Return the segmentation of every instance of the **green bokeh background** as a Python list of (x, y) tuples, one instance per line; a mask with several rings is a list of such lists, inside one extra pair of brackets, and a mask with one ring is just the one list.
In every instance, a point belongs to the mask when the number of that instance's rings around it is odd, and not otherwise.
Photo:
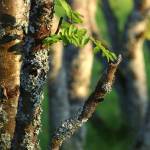
[[(114, 133), (116, 132), (110, 133), (106, 133), (105, 130), (104, 130), (100, 128), (96, 128), (92, 125), (90, 121), (86, 123), (87, 129), (87, 136), (85, 146), (85, 150), (127, 150), (131, 142), (130, 136), (129, 138), (124, 132), (120, 135)], [(117, 94), (113, 88), (113, 91), (108, 95), (103, 103), (98, 106), (97, 110), (97, 114), (100, 115), (103, 120), (104, 120), (108, 127), (115, 131), (119, 130), (122, 125), (123, 120), (122, 119), (119, 104), (119, 100)], [(133, 5), (132, 0), (110, 0), (111, 4), (112, 7), (119, 21), (119, 25), (120, 29), (122, 31), (126, 21), (128, 15), (132, 9)], [(46, 150), (48, 145), (49, 142), (50, 144), (49, 137), (49, 129), (50, 125), (48, 117), (48, 96), (46, 88), (45, 90), (45, 98), (42, 104), (43, 109), (42, 118), (42, 130), (39, 137), (42, 150)], [(109, 43), (109, 33), (107, 32), (107, 28), (104, 17), (102, 12), (99, 8), (97, 11), (96, 17), (97, 23), (100, 29), (100, 31), (101, 37)], [(94, 61), (92, 73), (91, 87), (91, 91), (94, 88), (97, 81), (100, 75), (101, 75), (102, 67), (100, 60), (95, 59)], [(146, 67), (148, 85), (149, 90), (150, 88), (150, 78), (148, 78), (149, 75), (150, 77), (150, 58), (150, 52), (148, 52), (148, 50), (146, 46), (144, 46), (144, 52)]]

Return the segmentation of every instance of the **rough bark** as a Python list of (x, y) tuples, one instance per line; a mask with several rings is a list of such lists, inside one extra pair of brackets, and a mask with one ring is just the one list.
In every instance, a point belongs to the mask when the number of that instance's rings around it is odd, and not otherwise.
[[(150, 1), (134, 1), (134, 8), (127, 20), (127, 22), (125, 28), (123, 32), (120, 37), (120, 33), (116, 23), (117, 21), (110, 6), (110, 5), (107, 0), (103, 0), (103, 5), (106, 5), (103, 8), (104, 13), (107, 21), (108, 27), (108, 31), (109, 29), (113, 49), (114, 49), (119, 52), (121, 52), (118, 50), (122, 49), (123, 56), (125, 60), (122, 64), (119, 69), (118, 80), (117, 88), (121, 97), (121, 101), (122, 111), (125, 118), (127, 127), (129, 127), (130, 130), (135, 132), (141, 125), (143, 121), (147, 104), (147, 89), (146, 80), (145, 67), (142, 48), (144, 40), (144, 33), (146, 32), (147, 26), (147, 20), (149, 15)], [(113, 26), (110, 26), (111, 21), (112, 21)], [(110, 21), (109, 18), (112, 18)], [(112, 31), (113, 31), (114, 29), (114, 33)], [(123, 39), (121, 40), (118, 39)]]
[(21, 55), (22, 47), (22, 45), (24, 36), (24, 32), (25, 32), (27, 28), (28, 16), (27, 18), (28, 10), (28, 1), (22, 0), (15, 0), (17, 1), (9, 0), (1, 0), (0, 3), (0, 148), (1, 150), (5, 150), (10, 149), (11, 145), (11, 140), (12, 140), (15, 128), (15, 122), (18, 104), (19, 95), (20, 79)]
[(31, 5), (29, 23), (29, 29), (28, 34), (26, 37), (26, 42), (24, 46), (24, 55), (22, 68), (21, 73), (21, 89), (20, 100), (17, 118), (17, 122), (15, 136), (13, 145), (13, 149), (30, 150), (39, 149), (38, 137), (41, 121), (40, 123), (41, 106), (42, 94), (43, 88), (47, 78), (47, 73), (49, 68), (48, 61), (48, 54), (49, 48), (48, 48), (42, 44), (43, 39), (48, 36), (51, 32), (51, 24), (53, 16), (53, 9), (54, 3), (53, 5), (53, 0), (31, 0)]
[(106, 72), (104, 72), (97, 85), (95, 89), (84, 104), (84, 105), (81, 111), (76, 113), (76, 116), (72, 117), (61, 124), (61, 125), (56, 131), (53, 137), (51, 144), (51, 150), (59, 150), (63, 142), (66, 138), (70, 138), (75, 132), (75, 131), (83, 125), (92, 115), (96, 108), (98, 104), (104, 100), (105, 95), (111, 91), (112, 85), (114, 81), (115, 74), (119, 64), (120, 64), (121, 60), (121, 56), (120, 55), (116, 63), (110, 63)]

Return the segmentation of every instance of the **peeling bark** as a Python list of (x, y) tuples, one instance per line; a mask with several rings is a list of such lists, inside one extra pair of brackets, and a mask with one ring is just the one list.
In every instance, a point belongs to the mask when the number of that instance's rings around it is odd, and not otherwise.
[(49, 68), (48, 61), (48, 56), (49, 48), (48, 48), (42, 44), (43, 39), (48, 36), (51, 32), (51, 24), (53, 16), (53, 6), (54, 8), (53, 0), (31, 0), (31, 4), (29, 24), (29, 29), (28, 33), (26, 37), (26, 42), (24, 46), (24, 55), (21, 73), (21, 90), (19, 106), (17, 118), (17, 122), (15, 135), (13, 145), (13, 149), (32, 150), (36, 149), (37, 150), (39, 149), (38, 136), (41, 122), (40, 122), (42, 91), (47, 78), (47, 73)]
[(104, 73), (103, 74), (98, 83), (95, 89), (91, 95), (89, 97), (85, 103), (81, 111), (81, 112), (76, 113), (76, 117), (72, 117), (64, 122), (62, 124), (56, 131), (53, 137), (51, 144), (51, 150), (59, 150), (60, 148), (60, 147), (66, 138), (70, 138), (75, 132), (75, 131), (83, 125), (92, 115), (96, 108), (98, 104), (104, 100), (105, 95), (111, 91), (111, 90), (115, 75), (115, 73), (121, 61), (121, 57), (120, 55), (116, 63), (110, 63), (108, 67), (108, 70)]
[(21, 58), (22, 44), (24, 37), (24, 33), (27, 29), (28, 17), (28, 11), (29, 3), (28, 1), (20, 0), (12, 1), (14, 0), (3, 0), (1, 1), (0, 2), (0, 149), (3, 150), (10, 149), (11, 145), (11, 140), (12, 140), (15, 128), (16, 122), (15, 122), (18, 104), (19, 94), (20, 80), (20, 76)]

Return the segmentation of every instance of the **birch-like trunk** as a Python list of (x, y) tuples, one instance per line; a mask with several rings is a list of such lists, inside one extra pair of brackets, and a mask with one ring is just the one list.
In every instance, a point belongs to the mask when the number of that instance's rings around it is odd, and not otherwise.
[(29, 23), (29, 29), (28, 34), (26, 37), (26, 42), (24, 48), (24, 55), (22, 68), (21, 73), (21, 91), (20, 100), (17, 118), (17, 122), (15, 136), (14, 140), (13, 147), (14, 150), (18, 149), (37, 150), (39, 149), (38, 136), (41, 124), (40, 118), (41, 112), (41, 104), (43, 89), (45, 83), (47, 78), (47, 73), (49, 68), (48, 61), (48, 54), (49, 48), (43, 45), (42, 41), (46, 37), (51, 33), (51, 26), (53, 15), (53, 6), (54, 8), (53, 0), (31, 0), (30, 18)]
[(13, 137), (15, 128), (16, 122), (15, 122), (18, 104), (19, 95), (20, 79), (21, 56), (23, 37), (24, 39), (24, 31), (26, 31), (28, 19), (27, 15), (28, 11), (28, 1), (20, 0), (1, 0), (0, 3), (0, 148), (1, 150), (5, 150), (10, 149), (11, 145), (11, 141)]

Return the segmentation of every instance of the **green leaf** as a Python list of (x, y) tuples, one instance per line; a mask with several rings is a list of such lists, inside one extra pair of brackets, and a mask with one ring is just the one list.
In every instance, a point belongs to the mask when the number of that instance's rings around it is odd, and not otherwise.
[(95, 40), (92, 38), (91, 40), (93, 41), (95, 45), (94, 52), (96, 53), (100, 51), (101, 51), (103, 57), (107, 57), (106, 58), (109, 63), (110, 59), (111, 61), (115, 61), (117, 59), (117, 55), (116, 57), (115, 53), (112, 52), (107, 49), (102, 45), (100, 41)]
[(44, 39), (43, 43), (47, 45), (50, 45), (58, 42), (59, 40), (60, 42), (60, 36), (55, 34), (53, 35), (52, 35)]
[(55, 4), (57, 8), (57, 4), (58, 6), (62, 6), (62, 7), (66, 13), (66, 15), (72, 22), (77, 23), (82, 23), (83, 22), (82, 19), (83, 18), (82, 15), (77, 12), (72, 10), (69, 4), (64, 0), (56, 0), (56, 4)]
[(67, 0), (56, 0), (55, 3), (55, 11), (59, 11), (55, 13), (58, 14), (62, 17), (67, 15), (68, 19), (71, 23), (65, 22), (62, 23), (60, 27), (59, 32), (50, 36), (45, 39), (44, 39), (43, 43), (47, 45), (50, 45), (59, 41), (62, 40), (64, 44), (72, 44), (76, 46), (77, 47), (82, 47), (86, 45), (89, 41), (91, 41), (95, 44), (94, 53), (101, 52), (102, 56), (106, 58), (108, 62), (111, 61), (113, 61), (117, 59), (116, 55), (105, 47), (101, 42), (101, 41), (96, 40), (92, 37), (89, 37), (89, 36), (86, 29), (79, 29), (76, 25), (75, 27), (76, 22), (77, 24), (82, 23), (82, 19), (83, 19), (82, 15), (75, 11), (73, 11), (69, 4), (65, 1)]

